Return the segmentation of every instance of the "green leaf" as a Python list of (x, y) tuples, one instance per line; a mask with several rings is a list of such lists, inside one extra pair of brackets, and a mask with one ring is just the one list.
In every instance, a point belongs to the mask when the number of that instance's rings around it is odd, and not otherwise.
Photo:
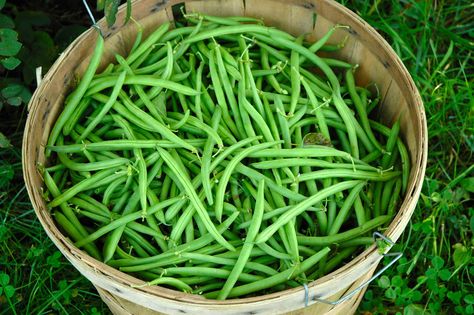
[(18, 106), (22, 104), (22, 100), (21, 97), (12, 97), (7, 99), (7, 103), (13, 106)]
[(4, 293), (7, 298), (11, 298), (15, 293), (15, 288), (13, 286), (9, 285), (8, 285), (4, 287)]
[(469, 192), (474, 193), (474, 177), (470, 177), (469, 178), (465, 178), (459, 182), (462, 188)]
[(9, 140), (4, 134), (0, 132), (0, 148), (7, 148), (11, 147), (11, 144)]
[(441, 257), (437, 256), (435, 256), (432, 260), (432, 264), (434, 268), (438, 270), (442, 268), (444, 265), (444, 261)]
[(6, 0), (0, 0), (0, 9), (3, 9), (4, 5), (5, 7)]
[(416, 302), (421, 301), (421, 300), (423, 296), (421, 292), (417, 290), (416, 290), (412, 292), (411, 291), (410, 297), (413, 302)]
[(394, 289), (390, 288), (388, 288), (385, 292), (385, 296), (389, 299), (393, 300), (395, 299), (397, 295)]
[(15, 56), (20, 50), (22, 46), (22, 44), (17, 41), (18, 35), (16, 31), (6, 28), (1, 28), (0, 31), (0, 55), (3, 56)]
[(425, 273), (426, 276), (431, 279), (435, 279), (436, 277), (436, 270), (432, 268), (428, 268)]
[(463, 245), (459, 243), (453, 245), (454, 250), (453, 257), (455, 268), (457, 268), (469, 262), (471, 255), (471, 254), (470, 250)]
[(105, 2), (105, 0), (97, 0), (97, 7), (96, 5), (97, 11), (100, 11), (104, 10)]
[(7, 286), (9, 284), (10, 280), (10, 278), (8, 274), (4, 273), (0, 273), (0, 286)]
[(403, 282), (402, 278), (398, 275), (393, 277), (391, 282), (393, 286), (397, 287), (401, 287), (403, 286)]
[(441, 280), (446, 281), (451, 277), (451, 272), (447, 269), (444, 269), (440, 270), (438, 275)]
[(425, 315), (426, 313), (423, 305), (411, 304), (407, 306), (405, 306), (403, 314), (406, 315)]
[(115, 22), (116, 20), (116, 16), (120, 2), (120, 0), (105, 0), (105, 4), (104, 11), (108, 26), (112, 26)]
[(467, 306), (466, 309), (466, 314), (474, 314), (474, 306), (471, 304)]
[(447, 293), (447, 297), (454, 303), (459, 305), (461, 302), (462, 293), (461, 291), (453, 292), (455, 291), (450, 291)]
[(390, 286), (390, 279), (386, 276), (384, 275), (378, 280), (378, 284), (380, 288), (385, 289), (389, 288)]
[(0, 13), (0, 28), (14, 28), (15, 26), (14, 22), (9, 16)]
[(469, 294), (464, 297), (464, 301), (468, 304), (474, 304), (474, 294)]
[(20, 94), (23, 88), (24, 87), (20, 84), (12, 83), (6, 87), (1, 90), (1, 95), (5, 98), (9, 98), (17, 96)]
[(8, 58), (1, 60), (2, 65), (8, 70), (14, 70), (17, 66), (21, 64), (21, 61), (18, 59), (14, 57), (8, 57)]
[(54, 268), (56, 268), (60, 266), (60, 264), (61, 252), (57, 251), (51, 255), (47, 257), (47, 264)]

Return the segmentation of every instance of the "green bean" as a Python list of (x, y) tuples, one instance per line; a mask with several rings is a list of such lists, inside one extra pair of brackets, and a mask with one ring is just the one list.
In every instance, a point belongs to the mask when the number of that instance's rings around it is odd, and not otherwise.
[(99, 206), (99, 207), (94, 204), (90, 203), (87, 201), (83, 199), (83, 198), (87, 196), (88, 197), (87, 195), (83, 195), (79, 197), (74, 197), (70, 199), (68, 203), (75, 206), (91, 212), (101, 216), (104, 216), (110, 218), (112, 217), (112, 215), (107, 208), (104, 209), (103, 205)]
[[(410, 158), (406, 147), (403, 142), (399, 139), (396, 140), (397, 147), (400, 154), (402, 167), (402, 195), (406, 192), (407, 187), (410, 173)], [(390, 129), (383, 125), (374, 121), (370, 121), (371, 126), (377, 131), (385, 135), (385, 136), (389, 136), (390, 133)]]
[(359, 197), (358, 195), (355, 200), (354, 205), (356, 216), (357, 222), (359, 226), (365, 223), (367, 219), (361, 199), (359, 193)]
[[(93, 233), (77, 242), (76, 241), (76, 246), (79, 247), (83, 246), (101, 237), (110, 232), (115, 230), (119, 227), (125, 226), (128, 223), (136, 220), (142, 217), (142, 211), (137, 212), (129, 213), (119, 218), (100, 228)], [(147, 215), (149, 216), (153, 214), (159, 210), (167, 207), (173, 204), (182, 199), (181, 197), (176, 197), (169, 199), (153, 205), (149, 207)]]
[[(202, 74), (204, 67), (204, 62), (201, 62), (197, 70), (195, 87), (197, 91), (201, 91), (202, 87)], [(195, 109), (197, 117), (199, 120), (203, 121), (203, 118), (201, 108), (201, 93), (200, 93), (195, 96)]]
[(146, 256), (155, 255), (159, 254), (159, 251), (147, 241), (147, 240), (134, 230), (125, 228), (125, 229), (124, 233), (129, 242), (132, 240), (134, 241), (134, 244), (138, 244), (140, 248), (147, 252)]
[(395, 184), (398, 179), (399, 178), (395, 178), (383, 184), (382, 192), (380, 200), (380, 211), (382, 214), (386, 214), (388, 209), (389, 202), (390, 202), (393, 191)]
[[(189, 252), (197, 250), (205, 246), (213, 241), (214, 237), (209, 233), (207, 233), (196, 239), (189, 243), (180, 245), (164, 253), (151, 257), (148, 259), (137, 259), (133, 260), (127, 259), (123, 259), (116, 262), (116, 267), (122, 267), (121, 270), (128, 272), (133, 272), (155, 268), (155, 266), (159, 266), (162, 261), (168, 259), (181, 251), (187, 251)], [(221, 233), (226, 230), (239, 214), (235, 213), (228, 217), (222, 224), (217, 227), (218, 231)]]
[[(219, 148), (220, 148), (224, 147), (223, 142), (217, 131), (208, 125), (202, 122), (198, 119), (194, 117), (190, 116), (187, 121), (187, 124), (191, 125), (203, 131), (211, 137), (212, 137), (214, 141), (215, 141)], [(182, 114), (176, 113), (169, 113), (168, 116), (173, 118), (175, 117), (177, 118), (182, 117)]]
[(378, 168), (369, 165), (359, 164), (339, 163), (329, 162), (325, 160), (311, 158), (283, 158), (279, 159), (276, 159), (258, 162), (252, 163), (251, 166), (258, 169), (269, 169), (286, 167), (299, 166), (303, 166), (318, 167), (326, 169), (347, 169), (365, 171), (379, 172)]
[(348, 87), (349, 93), (353, 101), (357, 111), (359, 119), (365, 132), (372, 143), (378, 150), (382, 151), (382, 148), (375, 137), (370, 126), (365, 107), (364, 107), (360, 97), (356, 90), (352, 69), (346, 70), (346, 82)]
[(170, 24), (169, 22), (165, 22), (159, 27), (134, 51), (128, 56), (126, 60), (128, 64), (132, 64), (137, 58), (145, 52), (153, 45), (161, 39), (159, 38), (163, 38), (163, 35), (168, 31)]
[[(263, 216), (262, 221), (266, 221), (274, 217), (284, 213), (293, 207), (292, 205), (288, 205), (290, 206), (286, 206), (279, 208), (275, 209), (265, 213)], [(236, 226), (240, 229), (247, 228), (250, 224), (251, 221), (246, 221)], [(315, 208), (311, 207), (305, 210), (307, 211), (311, 211), (318, 212), (323, 210)]]
[(226, 299), (230, 292), (233, 287), (242, 273), (245, 266), (252, 250), (254, 241), (259, 231), (264, 211), (264, 195), (265, 183), (262, 179), (258, 185), (258, 195), (256, 201), (255, 209), (254, 213), (252, 217), (252, 221), (248, 230), (246, 238), (239, 257), (218, 296), (217, 299), (222, 300)]
[[(262, 100), (260, 98), (256, 84), (251, 72), (250, 63), (249, 59), (248, 61), (248, 51), (246, 51), (245, 55), (244, 53), (244, 58), (247, 58), (246, 60), (242, 60), (241, 63), (243, 64), (244, 72), (241, 76), (245, 76), (245, 81), (247, 85), (248, 83), (253, 98), (255, 107), (257, 111), (262, 117), (262, 118), (266, 118), (265, 116), (265, 112), (264, 112)], [(253, 116), (252, 117), (255, 119)]]
[(88, 163), (79, 163), (69, 159), (65, 153), (58, 152), (58, 157), (61, 163), (67, 168), (72, 170), (84, 172), (91, 171), (96, 171), (101, 170), (108, 169), (121, 166), (130, 162), (127, 158), (117, 158), (94, 162)]
[[(237, 135), (242, 136), (243, 127), (242, 122), (239, 111), (237, 102), (230, 83), (225, 66), (222, 52), (225, 51), (220, 45), (216, 45), (215, 50), (215, 57), (217, 65), (217, 68), (219, 75), (228, 103), (229, 103), (237, 131)], [(235, 66), (237, 69), (238, 65), (236, 62)]]
[(194, 226), (192, 220), (191, 221), (185, 228), (185, 242), (188, 243), (194, 240), (195, 238), (195, 233)]
[[(141, 149), (138, 148), (133, 150), (138, 164), (138, 188), (140, 196), (140, 201), (143, 213), (144, 218), (147, 214), (147, 190), (148, 184), (147, 173), (147, 169), (145, 161)], [(134, 133), (130, 126), (126, 120), (119, 116), (112, 116), (117, 123), (124, 131), (127, 137), (132, 141), (136, 140)]]
[(238, 142), (220, 152), (220, 153), (211, 163), (209, 172), (212, 172), (219, 165), (230, 155), (234, 153), (238, 149), (250, 144), (251, 143), (262, 138), (261, 136), (256, 136), (254, 137), (245, 139)]
[(281, 142), (281, 141), (272, 142), (264, 143), (245, 149), (237, 154), (229, 163), (226, 167), (225, 171), (221, 178), (217, 189), (215, 207), (216, 218), (221, 222), (225, 191), (229, 180), (232, 173), (236, 167), (240, 162), (243, 159), (253, 152), (267, 148)]
[(377, 217), (356, 228), (351, 229), (341, 233), (330, 236), (317, 237), (305, 236), (298, 236), (298, 243), (302, 245), (315, 246), (324, 246), (341, 243), (360, 236), (386, 223), (391, 217), (386, 215)]
[(268, 76), (280, 73), (282, 71), (276, 68), (271, 68), (273, 69), (264, 69), (252, 70), (251, 72), (253, 77), (258, 78), (264, 76)]
[(90, 188), (90, 186), (102, 179), (105, 179), (117, 171), (114, 169), (107, 169), (98, 172), (93, 175), (89, 178), (86, 179), (70, 188), (61, 194), (55, 197), (52, 201), (48, 203), (48, 207), (52, 208), (58, 206), (63, 203), (66, 202), (80, 192)]
[[(94, 51), (91, 58), (88, 66), (78, 86), (68, 99), (64, 109), (57, 119), (55, 124), (52, 129), (49, 136), (47, 145), (49, 146), (54, 145), (64, 125), (70, 118), (76, 110), (78, 105), (83, 97), (99, 65), (104, 47), (104, 41), (103, 37), (99, 33)], [(48, 157), (51, 152), (47, 148), (46, 153)]]
[(63, 135), (68, 136), (74, 128), (74, 127), (77, 123), (85, 111), (89, 108), (90, 108), (91, 102), (91, 98), (85, 97), (87, 98), (82, 98), (81, 100), (74, 111), (69, 118), (64, 124), (62, 131)]
[(374, 241), (373, 237), (372, 237), (366, 236), (368, 237), (357, 237), (347, 241), (342, 242), (338, 244), (339, 248), (344, 248), (356, 246), (368, 246), (373, 244), (375, 242)]
[[(63, 214), (57, 211), (53, 213), (53, 216), (58, 224), (65, 230), (68, 235), (69, 236), (75, 241), (79, 240), (83, 238), (83, 235), (77, 230), (75, 225), (70, 222)], [(88, 253), (90, 255), (94, 258), (98, 260), (101, 260), (101, 256), (99, 251), (98, 250), (94, 245), (90, 244), (84, 248)]]
[[(271, 189), (285, 197), (289, 198), (290, 200), (301, 201), (306, 197), (283, 186), (277, 184), (268, 177), (256, 171), (251, 168), (247, 167), (241, 163), (236, 166), (235, 170), (240, 173), (254, 180), (259, 181), (260, 179), (264, 179), (267, 186)], [(222, 163), (224, 166), (228, 163), (224, 162)]]
[(393, 153), (395, 146), (397, 142), (398, 136), (400, 129), (400, 120), (398, 119), (393, 125), (387, 140), (386, 147), (386, 153), (382, 158), (382, 160), (381, 165), (384, 170), (390, 166), (389, 164), (390, 158)]
[[(339, 25), (335, 25), (325, 34), (317, 41), (312, 44), (308, 49), (309, 50), (314, 53), (323, 48), (324, 46), (337, 29), (342, 28), (350, 28), (347, 26)], [(300, 63), (303, 63), (305, 60), (305, 58), (301, 58)]]
[[(210, 177), (211, 169), (212, 151), (214, 144), (213, 140), (209, 137), (206, 142), (203, 152), (201, 164), (201, 173), (200, 171), (202, 185), (209, 205), (213, 205), (214, 201), (211, 189)], [(220, 122), (221, 118), (221, 111), (219, 107), (217, 107), (213, 115), (211, 124), (213, 129), (216, 130)]]
[(193, 290), (189, 285), (178, 279), (171, 277), (160, 277), (153, 280), (142, 285), (134, 285), (131, 287), (137, 287), (139, 288), (144, 286), (161, 285), (166, 285), (171, 286), (184, 292), (191, 293)]
[(126, 73), (124, 70), (119, 76), (114, 87), (112, 92), (109, 98), (100, 111), (94, 118), (91, 122), (89, 122), (86, 128), (79, 138), (77, 142), (80, 142), (85, 139), (90, 132), (99, 124), (102, 119), (112, 107), (115, 102), (116, 101), (124, 83), (126, 77)]
[[(192, 276), (198, 274), (203, 276), (207, 276), (215, 278), (219, 278), (224, 279), (228, 278), (231, 272), (227, 270), (223, 269), (212, 268), (204, 267), (171, 267), (163, 270), (163, 273), (166, 275)], [(258, 281), (263, 279), (263, 277), (249, 274), (241, 273), (239, 276), (239, 280), (243, 282), (251, 282)]]
[(352, 188), (348, 195), (345, 199), (343, 204), (338, 213), (328, 232), (329, 236), (337, 234), (348, 215), (349, 211), (356, 199), (359, 193), (366, 184), (365, 182), (361, 182)]
[(300, 108), (290, 117), (288, 117), (288, 127), (290, 128), (302, 119), (305, 115), (307, 111), (307, 105), (302, 105), (304, 106), (300, 106)]
[(218, 72), (218, 67), (215, 60), (215, 50), (211, 50), (209, 56), (209, 71), (211, 75), (211, 78), (218, 105), (221, 107), (222, 111), (223, 121), (234, 135), (239, 134), (236, 126), (229, 113), (225, 96), (223, 91)]
[[(174, 81), (163, 79), (157, 78), (152, 75), (144, 75), (136, 74), (134, 75), (129, 75), (125, 77), (124, 85), (140, 85), (165, 88), (172, 91), (186, 95), (194, 96), (200, 93), (190, 87), (177, 83)], [(104, 84), (100, 86), (88, 90), (85, 96), (92, 96), (97, 93), (105, 89), (110, 87), (115, 86), (116, 79), (115, 76), (105, 77), (104, 80)]]
[(347, 62), (341, 60), (330, 58), (322, 58), (322, 62), (323, 60), (328, 66), (333, 67), (347, 69), (352, 69), (353, 67), (353, 65)]
[[(325, 264), (323, 272), (324, 274), (328, 274), (329, 273), (338, 266), (340, 266), (342, 262), (353, 254), (357, 248), (358, 247), (348, 247), (343, 249), (333, 257)], [(312, 279), (311, 275), (309, 278)]]
[(402, 179), (398, 178), (396, 182), (388, 205), (388, 210), (386, 211), (388, 215), (393, 216), (395, 213), (395, 209), (397, 205), (399, 197), (400, 197), (400, 193), (402, 189)]
[(299, 68), (300, 60), (299, 62), (300, 54), (295, 50), (291, 50), (290, 65), (290, 70), (291, 92), (291, 96), (290, 111), (287, 116), (293, 116), (296, 109), (296, 107), (301, 90), (301, 84), (300, 77)]
[[(170, 242), (174, 242), (177, 243), (185, 229), (186, 226), (191, 223), (193, 215), (194, 215), (195, 211), (195, 209), (192, 203), (185, 209), (185, 210), (174, 225), (170, 235)], [(199, 199), (202, 200), (206, 197), (204, 191), (201, 191), (198, 195)]]
[(354, 118), (352, 114), (347, 107), (347, 106), (339, 95), (335, 93), (332, 98), (335, 106), (342, 118), (346, 126), (349, 139), (351, 155), (355, 158), (359, 158), (359, 153), (357, 136), (355, 127), (353, 122)]
[(312, 145), (303, 148), (281, 149), (264, 149), (260, 151), (254, 152), (249, 155), (249, 157), (254, 158), (273, 158), (277, 157), (282, 158), (286, 157), (290, 158), (305, 157), (317, 158), (318, 157), (326, 157), (330, 156), (335, 157), (340, 157), (346, 160), (353, 161), (358, 164), (360, 162), (353, 158), (349, 153), (325, 146), (319, 145)]
[(310, 197), (296, 205), (290, 210), (280, 216), (275, 222), (260, 233), (257, 237), (255, 241), (257, 244), (262, 243), (269, 239), (280, 227), (289, 222), (293, 218), (299, 215), (309, 207), (340, 191), (350, 189), (360, 183), (360, 181), (345, 181), (319, 191), (317, 194)]
[(396, 171), (384, 172), (384, 173), (365, 171), (354, 170), (340, 169), (327, 169), (323, 170), (314, 171), (309, 173), (301, 174), (294, 179), (293, 178), (289, 178), (282, 180), (282, 184), (289, 184), (295, 182), (293, 181), (299, 182), (308, 180), (330, 178), (344, 178), (363, 179), (375, 181), (387, 181), (391, 179), (400, 175), (400, 172)]
[(288, 122), (285, 117), (283, 105), (280, 97), (276, 97), (275, 100), (275, 104), (274, 104), (277, 110), (277, 117), (280, 127), (280, 132), (282, 133), (282, 137), (284, 141), (284, 145), (283, 143), (284, 148), (290, 150), (291, 148), (291, 137)]
[(134, 239), (128, 236), (125, 236), (126, 241), (130, 244), (131, 249), (133, 249), (138, 256), (143, 258), (148, 257), (150, 256), (141, 245), (141, 244)]
[(271, 35), (275, 35), (280, 36), (286, 40), (290, 40), (295, 39), (290, 35), (282, 31), (259, 25), (249, 24), (245, 24), (241, 25), (223, 26), (215, 29), (203, 31), (199, 33), (195, 36), (187, 39), (182, 42), (187, 43), (191, 43), (201, 41), (205, 39), (213, 38), (225, 35), (245, 33), (249, 32), (261, 33)]
[[(324, 257), (330, 252), (330, 248), (325, 247), (314, 255), (310, 257), (294, 267), (295, 268), (288, 269), (276, 275), (257, 281), (244, 285), (239, 286), (232, 289), (228, 297), (234, 297), (243, 295), (275, 286), (276, 285), (284, 282), (295, 277), (300, 274), (304, 272), (315, 264)], [(215, 298), (219, 292), (215, 291), (204, 295), (208, 298)]]
[(246, 110), (250, 117), (253, 119), (260, 130), (264, 138), (267, 142), (271, 142), (274, 141), (273, 135), (272, 134), (269, 128), (264, 119), (256, 109), (244, 98), (240, 103), (242, 107)]
[[(272, 71), (268, 59), (268, 51), (263, 45), (260, 49), (261, 55), (261, 63), (264, 70), (265, 71)], [(288, 94), (288, 91), (282, 89), (278, 82), (273, 74), (269, 74), (267, 80), (268, 78), (268, 82), (278, 93), (283, 94)], [(277, 69), (274, 70), (280, 70), (277, 72), (281, 72), (281, 70)]]
[(176, 167), (176, 162), (169, 153), (164, 150), (160, 148), (157, 148), (162, 158), (168, 166), (173, 172), (176, 176), (183, 187), (194, 206), (199, 216), (203, 221), (206, 227), (206, 229), (215, 239), (219, 243), (223, 246), (232, 251), (236, 249), (228, 243), (218, 232), (216, 228), (212, 222), (204, 206), (198, 196), (192, 185), (190, 180), (185, 175), (180, 172), (179, 168)]

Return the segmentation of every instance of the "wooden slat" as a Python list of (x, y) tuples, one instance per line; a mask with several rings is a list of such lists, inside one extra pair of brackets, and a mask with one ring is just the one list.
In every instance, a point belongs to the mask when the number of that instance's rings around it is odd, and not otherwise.
[(200, 13), (204, 13), (209, 15), (226, 16), (243, 16), (245, 12), (244, 0), (210, 0), (204, 1), (200, 1), (189, 1), (185, 3), (186, 7), (186, 12), (189, 13), (195, 12)]
[(285, 2), (266, 0), (246, 0), (245, 5), (245, 15), (263, 19), (264, 23), (282, 29), (295, 36), (299, 36), (304, 34), (308, 34), (312, 32), (312, 28), (313, 12), (310, 10), (302, 6), (296, 6), (291, 3), (291, 1)]

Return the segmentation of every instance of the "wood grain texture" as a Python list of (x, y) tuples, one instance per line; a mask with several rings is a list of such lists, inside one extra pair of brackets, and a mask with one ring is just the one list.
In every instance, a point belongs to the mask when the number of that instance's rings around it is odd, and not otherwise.
[[(144, 282), (97, 261), (75, 247), (57, 228), (42, 198), (43, 181), (37, 169), (38, 164), (46, 164), (44, 149), (50, 130), (62, 108), (65, 96), (69, 93), (85, 69), (97, 37), (97, 31), (91, 28), (80, 36), (63, 52), (47, 74), (35, 92), (29, 104), (30, 109), (24, 135), (23, 148), (23, 167), (26, 186), (36, 213), (47, 234), (72, 264), (99, 289), (101, 296), (115, 314), (176, 314), (180, 313), (227, 314), (274, 314), (278, 313), (299, 314), (353, 314), (362, 296), (362, 292), (350, 300), (335, 307), (315, 302), (312, 297), (334, 299), (371, 276), (381, 258), (374, 245), (344, 266), (309, 285), (309, 306), (304, 309), (304, 291), (303, 287), (257, 297), (224, 301), (207, 300), (199, 296), (187, 294), (156, 286), (136, 288), (130, 286)], [(320, 37), (335, 24), (349, 25), (350, 29), (339, 29), (331, 40), (336, 43), (347, 37), (346, 45), (337, 56), (351, 62), (358, 63), (360, 67), (356, 74), (357, 84), (376, 83), (383, 96), (380, 118), (383, 122), (391, 124), (401, 113), (401, 132), (410, 152), (412, 167), (407, 193), (395, 218), (384, 233), (395, 242), (405, 228), (415, 208), (421, 189), (426, 165), (427, 149), (427, 135), (426, 120), (420, 96), (407, 70), (385, 40), (371, 27), (352, 12), (331, 0), (257, 0), (222, 0), (200, 1), (186, 1), (186, 10), (197, 10), (217, 15), (238, 14), (264, 18), (267, 24), (280, 27), (296, 35), (304, 34), (312, 40)], [(133, 17), (143, 26), (146, 35), (166, 20), (173, 20), (171, 6), (183, 2), (176, 0), (135, 0), (133, 4)], [(132, 23), (123, 26), (124, 12), (123, 6), (119, 11), (117, 27), (108, 28), (103, 20), (98, 23), (106, 39), (107, 52), (101, 61), (102, 67), (113, 60), (114, 53), (123, 53), (129, 50), (134, 39), (136, 26)]]

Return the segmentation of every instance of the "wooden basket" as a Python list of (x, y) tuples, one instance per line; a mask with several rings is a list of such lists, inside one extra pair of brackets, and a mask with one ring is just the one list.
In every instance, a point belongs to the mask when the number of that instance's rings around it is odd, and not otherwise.
[[(176, 314), (180, 313), (223, 314), (273, 314), (280, 313), (303, 314), (339, 313), (353, 314), (363, 296), (364, 288), (350, 299), (336, 306), (320, 303), (314, 299), (335, 300), (371, 277), (381, 257), (374, 244), (343, 267), (308, 285), (307, 291), (302, 287), (262, 296), (224, 301), (207, 300), (202, 297), (155, 286), (132, 289), (131, 285), (144, 282), (95, 260), (73, 245), (71, 241), (62, 234), (53, 221), (42, 197), (43, 181), (37, 169), (38, 164), (45, 164), (44, 147), (53, 124), (62, 108), (63, 102), (75, 81), (84, 72), (95, 44), (96, 30), (90, 29), (75, 40), (59, 58), (46, 75), (31, 99), (23, 144), (23, 168), (26, 187), (39, 220), (54, 243), (73, 265), (97, 287), (102, 298), (115, 314)], [(349, 25), (349, 29), (338, 29), (331, 39), (332, 43), (339, 43), (347, 36), (346, 45), (335, 56), (360, 65), (356, 73), (357, 84), (364, 86), (375, 81), (381, 94), (380, 119), (385, 125), (391, 125), (395, 119), (401, 115), (401, 134), (408, 147), (412, 166), (407, 192), (399, 211), (384, 234), (395, 242), (404, 230), (414, 210), (422, 185), (426, 165), (427, 151), (427, 134), (426, 121), (422, 102), (415, 85), (405, 67), (384, 39), (371, 27), (351, 11), (331, 0), (220, 0), (198, 1), (137, 0), (133, 2), (133, 16), (145, 29), (145, 36), (166, 20), (173, 20), (172, 6), (184, 2), (187, 12), (194, 11), (223, 16), (236, 15), (263, 18), (266, 24), (276, 26), (293, 34), (308, 34), (309, 39), (319, 38), (336, 24)], [(106, 39), (106, 52), (102, 61), (102, 66), (112, 61), (116, 53), (125, 54), (130, 49), (136, 35), (135, 23), (107, 28), (103, 20), (98, 23)], [(123, 6), (119, 12), (117, 25), (122, 25), (125, 12)]]

